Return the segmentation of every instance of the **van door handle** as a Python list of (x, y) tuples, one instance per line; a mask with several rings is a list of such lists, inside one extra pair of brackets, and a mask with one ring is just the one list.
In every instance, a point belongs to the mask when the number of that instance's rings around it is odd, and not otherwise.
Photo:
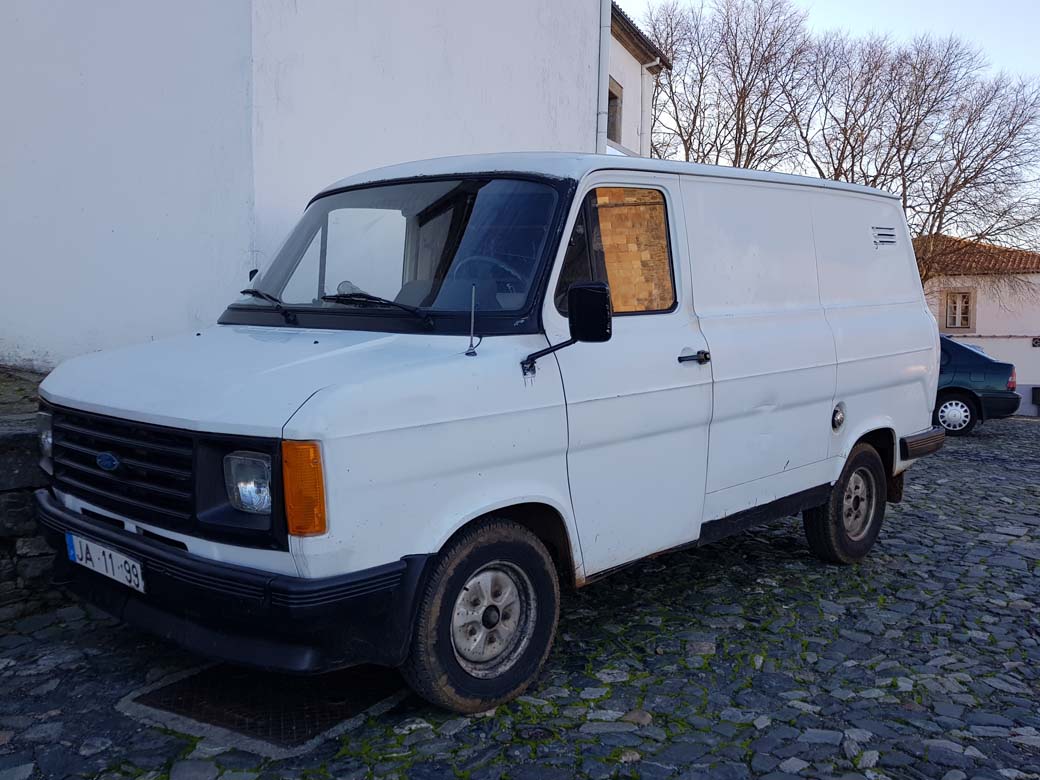
[(678, 358), (678, 362), (682, 363), (694, 361), (702, 365), (711, 361), (711, 357), (710, 352), (703, 350), (698, 350), (695, 354), (681, 355)]

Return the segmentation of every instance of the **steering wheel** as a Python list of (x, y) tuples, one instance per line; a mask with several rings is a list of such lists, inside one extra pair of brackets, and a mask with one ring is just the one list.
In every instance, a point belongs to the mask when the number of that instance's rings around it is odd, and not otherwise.
[(524, 277), (507, 264), (500, 260), (491, 256), (477, 255), (471, 255), (457, 264), (451, 273), (451, 278), (456, 279), (465, 278), (461, 273), (462, 269), (470, 264), (475, 264), (479, 263), (503, 271), (517, 281), (522, 286), (526, 285)]

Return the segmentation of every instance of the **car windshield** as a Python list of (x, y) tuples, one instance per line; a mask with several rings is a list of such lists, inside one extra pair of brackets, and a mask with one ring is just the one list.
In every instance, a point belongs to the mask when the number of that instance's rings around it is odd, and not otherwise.
[(474, 298), (478, 312), (514, 312), (525, 307), (536, 281), (557, 205), (557, 191), (547, 184), (527, 180), (487, 177), (414, 182), (362, 188), (322, 197), (313, 202), (268, 268), (253, 283), (254, 292), (247, 295), (235, 304), (264, 307), (282, 306), (295, 310), (320, 309), (408, 317), (412, 308), (424, 313), (469, 312)]

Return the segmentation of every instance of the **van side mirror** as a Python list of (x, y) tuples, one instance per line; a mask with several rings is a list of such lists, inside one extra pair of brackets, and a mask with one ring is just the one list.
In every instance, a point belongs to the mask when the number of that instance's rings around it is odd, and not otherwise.
[(252, 281), (258, 273), (258, 269), (254, 268), (249, 271), (248, 276), (248, 281)]
[(609, 286), (602, 282), (572, 284), (568, 290), (568, 318), (570, 338), (565, 341), (530, 354), (520, 363), (524, 376), (533, 376), (536, 371), (536, 361), (540, 358), (579, 342), (595, 343), (608, 341), (612, 334), (612, 307)]
[(612, 306), (609, 286), (602, 282), (572, 284), (568, 290), (568, 318), (571, 338), (572, 342), (584, 342), (597, 343), (609, 341), (612, 333)]

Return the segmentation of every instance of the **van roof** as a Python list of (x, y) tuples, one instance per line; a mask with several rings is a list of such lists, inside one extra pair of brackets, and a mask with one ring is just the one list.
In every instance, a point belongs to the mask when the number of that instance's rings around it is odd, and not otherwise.
[(524, 173), (579, 180), (591, 172), (602, 170), (627, 170), (675, 174), (812, 187), (894, 199), (897, 195), (866, 186), (812, 177), (739, 168), (628, 156), (557, 152), (519, 152), (445, 157), (401, 163), (360, 173), (340, 180), (322, 190), (318, 196), (337, 189), (386, 180), (417, 177), (480, 173)]

